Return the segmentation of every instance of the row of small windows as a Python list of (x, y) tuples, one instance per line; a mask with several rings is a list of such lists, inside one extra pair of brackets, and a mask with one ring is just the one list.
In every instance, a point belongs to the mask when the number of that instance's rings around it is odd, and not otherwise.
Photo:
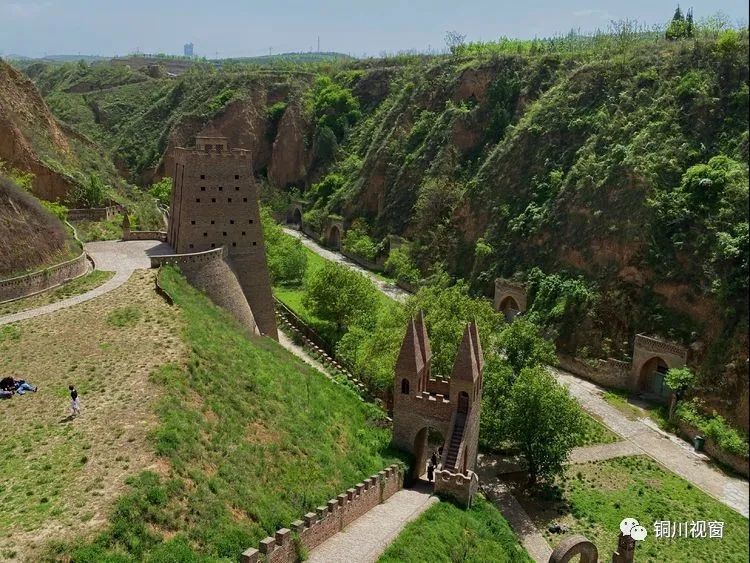
[[(205, 187), (207, 186), (201, 186), (200, 189), (203, 192), (205, 192), (207, 188)], [(223, 186), (218, 186), (218, 191), (223, 191)], [(235, 186), (235, 191), (240, 191), (240, 187), (239, 186)]]
[[(229, 222), (229, 224), (235, 224), (235, 220), (234, 219), (230, 219)], [(253, 219), (249, 219), (248, 222), (248, 224), (253, 224), (254, 222), (254, 220)], [(196, 225), (196, 220), (191, 220), (191, 225)], [(215, 224), (215, 220), (211, 220), (209, 224), (213, 225)]]
[[(245, 197), (241, 199), (244, 203), (248, 202), (248, 198), (246, 197)], [(217, 202), (217, 198), (211, 198), (211, 202), (214, 203), (216, 203)], [(200, 198), (196, 198), (196, 203), (200, 203), (201, 201), (201, 199)], [(227, 198), (227, 202), (230, 203), (232, 202), (232, 198)]]
[[(237, 242), (232, 242), (230, 246), (235, 247), (237, 246)], [(210, 246), (212, 248), (216, 248), (216, 243), (211, 243)], [(257, 241), (253, 241), (251, 246), (257, 246)], [(190, 243), (189, 246), (190, 249), (194, 249), (194, 244)], [(245, 235), (244, 231), (242, 234)], [(226, 233), (223, 234), (226, 236)]]
[[(241, 234), (241, 236), (246, 236), (246, 232), (244, 230)], [(209, 233), (205, 232), (203, 234), (204, 237), (207, 237)], [(228, 232), (223, 232), (223, 236), (228, 236), (227, 233)], [(253, 246), (257, 245), (256, 244), (256, 242), (252, 242)]]
[[(200, 177), (200, 179), (206, 179), (206, 175), (205, 174), (201, 174)], [(240, 179), (240, 177), (239, 175), (235, 175), (234, 177), (236, 180)]]

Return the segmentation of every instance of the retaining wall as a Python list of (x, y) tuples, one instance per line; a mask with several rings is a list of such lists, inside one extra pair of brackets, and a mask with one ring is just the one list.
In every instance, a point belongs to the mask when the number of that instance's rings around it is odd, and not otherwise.
[(467, 474), (455, 473), (445, 470), (437, 470), (434, 475), (435, 481), (435, 493), (440, 496), (449, 497), (466, 507), (470, 506), (472, 498), (477, 491), (479, 486), (479, 482), (477, 474), (472, 471), (468, 471)]
[(340, 251), (342, 255), (346, 257), (364, 268), (371, 271), (382, 273), (384, 270), (385, 257), (383, 256), (377, 258), (375, 262), (370, 261), (346, 250), (342, 247)]
[(90, 208), (70, 209), (66, 218), (70, 221), (77, 221), (81, 220), (96, 221), (110, 220), (116, 216), (121, 210), (121, 206), (107, 206), (109, 207), (97, 208)]
[(252, 334), (260, 334), (253, 313), (243, 292), (237, 277), (227, 260), (227, 253), (224, 246), (213, 250), (189, 254), (159, 255), (151, 257), (151, 264), (152, 268), (170, 265), (178, 267), (192, 285), (204, 293), (217, 305), (225, 309), (244, 327)]
[(88, 263), (85, 252), (77, 257), (42, 270), (0, 281), (0, 303), (27, 297), (58, 286), (67, 281), (84, 275), (88, 270)]
[(123, 233), (122, 240), (126, 241), (145, 240), (157, 240), (162, 242), (166, 242), (167, 234), (165, 231), (124, 231)]
[(677, 423), (680, 435), (691, 442), (695, 436), (702, 435), (705, 437), (704, 450), (710, 457), (723, 464), (731, 468), (738, 473), (746, 477), (750, 477), (750, 460), (746, 458), (726, 452), (719, 448), (713, 439), (705, 436), (700, 429), (695, 427), (683, 420), (678, 418)]
[(625, 390), (632, 390), (631, 368), (629, 363), (613, 359), (601, 360), (596, 360), (597, 366), (592, 366), (578, 359), (560, 354), (558, 354), (558, 363), (559, 367), (576, 375), (603, 386)]
[(403, 487), (403, 472), (394, 464), (367, 479), (327, 502), (325, 506), (318, 506), (315, 512), (307, 513), (303, 519), (291, 523), (291, 528), (283, 528), (277, 531), (274, 537), (268, 537), (260, 541), (258, 549), (250, 548), (243, 552), (240, 558), (241, 563), (257, 563), (261, 561), (261, 554), (268, 563), (295, 563), (301, 560), (298, 552), (302, 550), (310, 551), (337, 533), (376, 506), (389, 498)]

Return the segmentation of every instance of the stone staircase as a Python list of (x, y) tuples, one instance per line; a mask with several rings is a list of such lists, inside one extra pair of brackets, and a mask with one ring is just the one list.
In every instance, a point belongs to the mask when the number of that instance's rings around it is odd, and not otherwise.
[(443, 469), (453, 472), (455, 472), (457, 459), (460, 447), (463, 437), (466, 419), (466, 415), (462, 413), (457, 413), (452, 434), (449, 442)]

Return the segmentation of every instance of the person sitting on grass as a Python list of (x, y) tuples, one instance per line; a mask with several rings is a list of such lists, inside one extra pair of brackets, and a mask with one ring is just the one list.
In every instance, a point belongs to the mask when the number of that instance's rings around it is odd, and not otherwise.
[(13, 377), (9, 377), (0, 378), (0, 390), (8, 391), (12, 392), (15, 391), (15, 381)]
[(15, 380), (15, 390), (17, 394), (21, 395), (25, 394), (25, 392), (29, 391), (36, 392), (39, 387), (29, 384), (26, 380), (20, 379), (22, 380)]

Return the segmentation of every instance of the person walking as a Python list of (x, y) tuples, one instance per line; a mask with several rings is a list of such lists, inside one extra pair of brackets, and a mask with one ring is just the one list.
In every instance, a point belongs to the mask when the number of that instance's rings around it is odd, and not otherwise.
[(71, 399), (71, 416), (76, 415), (80, 415), (80, 411), (78, 397), (78, 393), (74, 386), (71, 384), (69, 387)]
[(437, 467), (438, 463), (438, 457), (436, 452), (434, 450), (431, 457), (431, 462), (434, 467)]
[(431, 460), (428, 464), (427, 468), (427, 472), (428, 482), (433, 482), (434, 476), (434, 466)]

